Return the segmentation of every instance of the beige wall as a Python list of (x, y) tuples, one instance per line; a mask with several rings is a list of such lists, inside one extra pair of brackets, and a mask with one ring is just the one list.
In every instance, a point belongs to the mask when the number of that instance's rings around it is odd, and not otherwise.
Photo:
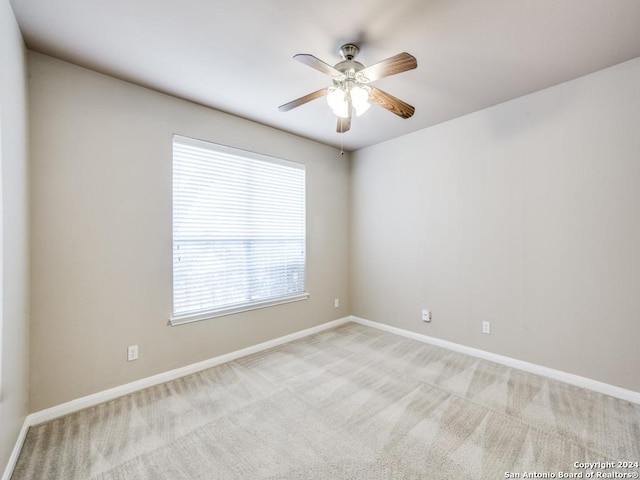
[[(631, 389), (640, 392), (640, 150), (640, 58), (603, 71), (354, 153), (352, 170), (351, 313), (361, 317)], [(434, 311), (432, 324), (422, 323), (419, 312), (424, 306)], [(491, 321), (491, 335), (480, 334), (482, 320)]]
[(0, 0), (0, 473), (4, 470), (27, 413), (28, 377), (28, 257), (28, 169), (26, 60), (24, 45), (8, 0)]
[[(332, 148), (33, 53), (29, 54), (32, 170), (32, 315), (30, 411), (35, 411), (131, 381), (205, 359), (352, 314), (639, 391), (637, 338), (640, 282), (640, 162), (636, 160), (640, 144), (635, 131), (640, 123), (640, 59), (355, 153), (352, 166)], [(166, 325), (171, 307), (171, 134), (177, 133), (306, 163), (307, 167), (309, 300), (172, 328)], [(140, 361), (126, 362), (126, 346), (140, 345)], [(419, 311), (423, 306), (433, 310), (433, 323), (422, 324)], [(480, 334), (480, 321), (492, 321), (492, 335)], [(333, 309), (333, 298), (341, 298), (341, 309)]]
[[(29, 53), (32, 172), (32, 275), (31, 412), (154, 374), (160, 373), (343, 317), (349, 313), (348, 292), (348, 161), (333, 148), (86, 70), (40, 54)], [(189, 136), (305, 163), (307, 176), (308, 282), (310, 300), (174, 327), (167, 326), (172, 301), (171, 176), (172, 133)], [(141, 357), (136, 362), (126, 362), (126, 346), (138, 343)], [(334, 309), (334, 297), (341, 299), (340, 309)]]

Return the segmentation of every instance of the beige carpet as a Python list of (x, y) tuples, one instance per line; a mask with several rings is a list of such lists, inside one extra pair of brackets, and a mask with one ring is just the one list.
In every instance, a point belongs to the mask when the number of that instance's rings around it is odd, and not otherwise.
[(13, 480), (217, 479), (292, 479), (315, 480), (363, 479), (506, 479), (506, 473), (554, 472), (598, 473), (637, 473), (640, 469), (574, 468), (574, 462), (640, 461), (640, 406), (384, 332), (352, 323), (128, 396), (31, 428), (14, 473)]

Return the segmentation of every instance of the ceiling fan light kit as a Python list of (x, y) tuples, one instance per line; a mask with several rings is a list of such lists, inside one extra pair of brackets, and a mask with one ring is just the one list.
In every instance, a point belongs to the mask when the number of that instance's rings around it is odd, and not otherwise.
[(355, 60), (360, 48), (354, 44), (345, 44), (340, 49), (340, 54), (343, 60), (333, 67), (310, 54), (295, 54), (294, 59), (311, 67), (331, 77), (333, 81), (333, 85), (309, 94), (279, 107), (279, 111), (287, 111), (326, 95), (328, 104), (338, 119), (337, 132), (344, 133), (350, 129), (352, 114), (355, 109), (356, 117), (364, 114), (369, 108), (372, 102), (403, 118), (410, 118), (415, 112), (414, 107), (369, 84), (381, 78), (417, 68), (416, 58), (405, 52), (399, 54), (368, 67)]
[(368, 101), (369, 95), (365, 86), (360, 86), (356, 84), (350, 86), (344, 82), (345, 84), (329, 88), (327, 96), (327, 101), (333, 112), (337, 117), (348, 118), (350, 113), (349, 110), (349, 102), (355, 110), (357, 117), (366, 112), (370, 106)]

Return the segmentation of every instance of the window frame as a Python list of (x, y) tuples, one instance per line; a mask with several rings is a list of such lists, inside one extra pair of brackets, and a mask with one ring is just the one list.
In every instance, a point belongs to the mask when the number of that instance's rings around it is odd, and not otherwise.
[[(171, 197), (172, 211), (172, 229), (171, 233), (172, 241), (172, 252), (171, 256), (172, 270), (172, 313), (169, 319), (169, 324), (173, 326), (249, 311), (305, 300), (310, 296), (307, 290), (308, 274), (307, 251), (307, 225), (306, 218), (307, 214), (306, 173), (306, 165), (301, 162), (296, 162), (211, 142), (174, 134), (172, 140), (172, 193)], [(175, 263), (174, 254), (176, 246), (174, 223), (175, 219), (175, 165), (176, 143), (206, 149), (216, 154), (229, 155), (252, 161), (265, 162), (302, 170), (303, 190), (303, 233), (304, 254), (303, 259), (304, 283), (302, 291), (274, 298), (225, 306), (194, 312), (176, 314), (175, 295)]]

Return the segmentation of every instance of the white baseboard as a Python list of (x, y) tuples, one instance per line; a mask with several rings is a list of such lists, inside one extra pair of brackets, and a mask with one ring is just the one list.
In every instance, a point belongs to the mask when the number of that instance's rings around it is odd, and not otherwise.
[(2, 476), (2, 480), (10, 480), (21, 450), (30, 427), (37, 425), (104, 402), (163, 383), (238, 359), (301, 338), (350, 322), (352, 317), (345, 317), (310, 328), (249, 347), (196, 363), (155, 375), (89, 395), (27, 415), (6, 467)]
[(10, 480), (27, 433), (30, 427), (143, 389), (157, 385), (228, 362), (255, 353), (350, 322), (356, 323), (448, 349), (539, 375), (635, 403), (640, 405), (640, 392), (636, 392), (583, 377), (519, 360), (447, 341), (354, 316), (348, 316), (265, 342), (200, 362), (149, 377), (83, 397), (28, 415), (25, 420), (1, 480)]
[(65, 415), (89, 407), (150, 387), (157, 385), (228, 362), (255, 353), (301, 338), (341, 325), (350, 321), (350, 316), (339, 319), (252, 346), (200, 362), (142, 379), (67, 402), (29, 415), (30, 425), (36, 425)]
[(34, 426), (74, 412), (89, 407), (150, 387), (157, 385), (228, 362), (255, 353), (347, 323), (352, 320), (349, 316), (336, 320), (252, 346), (200, 362), (142, 379), (80, 398), (40, 411), (27, 415), (1, 480), (10, 480), (29, 428)]
[(26, 417), (17, 439), (4, 471), (3, 475), (1, 480), (10, 480), (14, 470), (28, 431), (29, 425)]
[(350, 320), (356, 323), (388, 332), (412, 339), (469, 355), (542, 376), (631, 402), (640, 405), (640, 393), (580, 376), (497, 354), (447, 341), (362, 318), (351, 316)]

